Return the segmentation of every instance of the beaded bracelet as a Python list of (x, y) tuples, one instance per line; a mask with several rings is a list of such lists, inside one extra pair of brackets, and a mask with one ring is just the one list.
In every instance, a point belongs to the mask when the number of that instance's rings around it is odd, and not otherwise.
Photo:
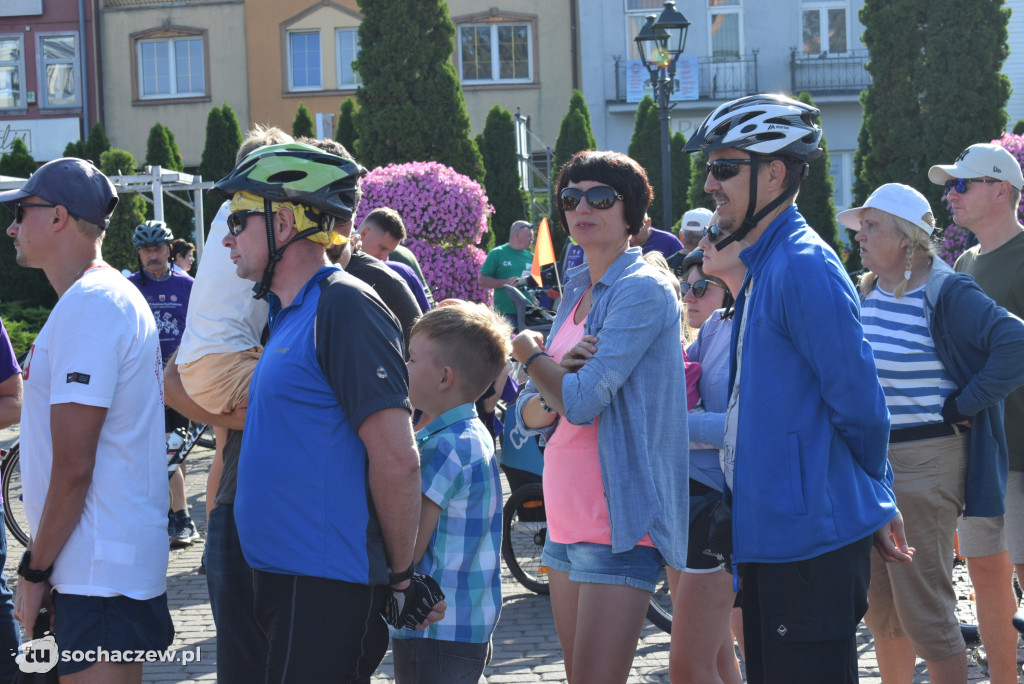
[(542, 410), (548, 413), (555, 413), (555, 410), (549, 407), (546, 403), (542, 395), (538, 395), (540, 404)]

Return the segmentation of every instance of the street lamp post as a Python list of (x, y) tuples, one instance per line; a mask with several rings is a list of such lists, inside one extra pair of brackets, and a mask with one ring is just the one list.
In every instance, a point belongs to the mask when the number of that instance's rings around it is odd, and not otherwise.
[(672, 223), (672, 197), (669, 123), (670, 111), (674, 105), (669, 101), (674, 88), (677, 61), (684, 49), (687, 31), (690, 23), (675, 7), (675, 2), (667, 0), (660, 16), (650, 15), (635, 40), (643, 63), (649, 74), (660, 116), (662, 183), (662, 203), (663, 209), (662, 230), (670, 230)]

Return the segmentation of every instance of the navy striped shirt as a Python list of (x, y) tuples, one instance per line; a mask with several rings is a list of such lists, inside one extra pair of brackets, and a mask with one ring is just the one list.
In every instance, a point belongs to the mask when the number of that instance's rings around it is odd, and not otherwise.
[(943, 422), (942, 409), (945, 399), (957, 389), (936, 354), (934, 343), (924, 317), (924, 287), (912, 290), (899, 299), (881, 289), (876, 285), (862, 304), (862, 320), (866, 338), (872, 348), (881, 386), (885, 395), (893, 429)]

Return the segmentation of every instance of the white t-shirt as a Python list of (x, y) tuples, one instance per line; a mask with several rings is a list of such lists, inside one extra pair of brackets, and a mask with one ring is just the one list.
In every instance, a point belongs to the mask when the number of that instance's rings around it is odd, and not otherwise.
[(80, 520), (57, 557), (50, 581), (60, 593), (99, 596), (123, 595), (143, 601), (166, 592), (168, 487), (165, 456), (162, 369), (158, 333), (150, 309), (138, 289), (113, 268), (102, 267), (87, 270), (59, 300), (37, 338), (24, 365), (24, 394), (20, 434), (24, 503), (32, 536), (37, 532), (50, 482), (53, 446), (50, 419), (51, 405), (69, 403), (108, 408), (99, 439), (92, 479)]
[(229, 202), (224, 202), (212, 222), (191, 294), (185, 329), (176, 361), (179, 365), (196, 361), (207, 354), (244, 351), (258, 345), (268, 317), (269, 305), (265, 299), (257, 300), (253, 298), (253, 282), (237, 277), (235, 265), (231, 262), (229, 251), (221, 242), (227, 234), (227, 221)]

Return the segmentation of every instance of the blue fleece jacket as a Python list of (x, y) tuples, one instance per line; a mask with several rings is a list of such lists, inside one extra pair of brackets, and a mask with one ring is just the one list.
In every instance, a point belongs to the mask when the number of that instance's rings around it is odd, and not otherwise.
[(1003, 514), (1008, 466), (1008, 452), (1004, 429), (1003, 400), (1006, 395), (1024, 383), (1024, 322), (998, 305), (981, 290), (972, 276), (955, 272), (941, 259), (935, 258), (926, 284), (924, 313), (939, 359), (959, 389), (955, 404), (961, 413), (971, 417), (970, 450), (967, 474), (965, 516), (997, 516)]
[(755, 243), (739, 255), (749, 269), (737, 299), (730, 378), (735, 377), (736, 345), (743, 318), (747, 319), (743, 340), (733, 497), (734, 561), (739, 562), (788, 562), (815, 557), (863, 539), (884, 526), (896, 513), (891, 471), (887, 459), (889, 416), (871, 351), (861, 326), (859, 297), (837, 256), (806, 223), (793, 206), (779, 214)]

